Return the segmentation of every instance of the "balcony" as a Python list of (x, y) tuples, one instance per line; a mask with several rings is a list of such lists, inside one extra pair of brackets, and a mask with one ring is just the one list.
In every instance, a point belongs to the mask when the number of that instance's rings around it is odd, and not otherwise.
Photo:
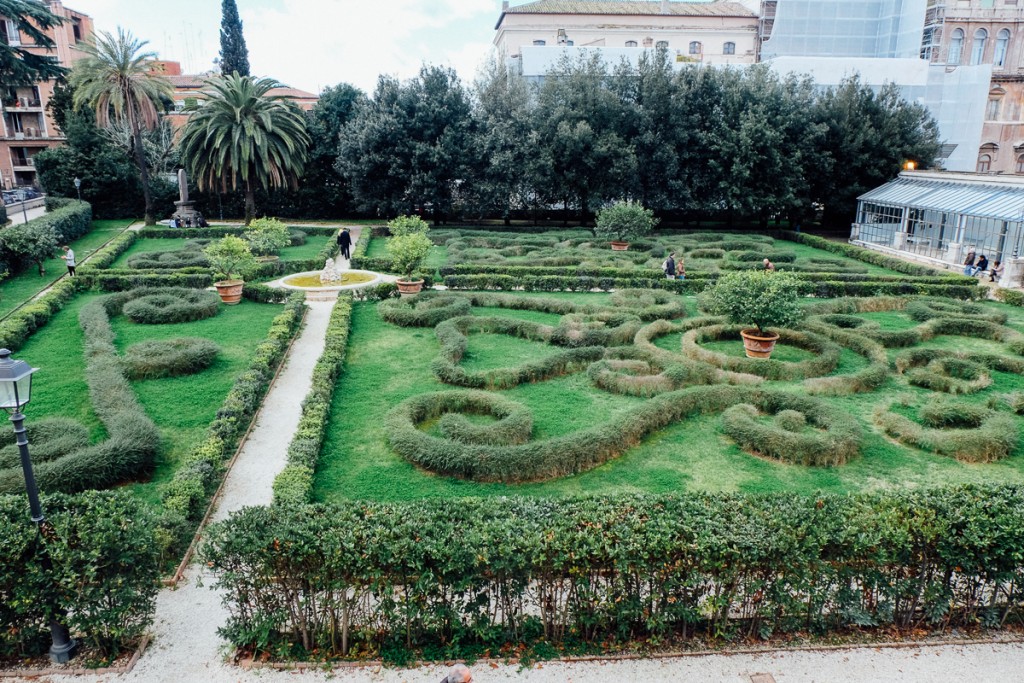
[(40, 100), (27, 97), (18, 97), (20, 98), (7, 100), (2, 103), (2, 110), (8, 112), (15, 113), (19, 112), (34, 113), (39, 113), (43, 111), (43, 106)]
[(26, 158), (16, 158), (12, 159), (13, 172), (35, 172), (34, 161), (31, 157)]

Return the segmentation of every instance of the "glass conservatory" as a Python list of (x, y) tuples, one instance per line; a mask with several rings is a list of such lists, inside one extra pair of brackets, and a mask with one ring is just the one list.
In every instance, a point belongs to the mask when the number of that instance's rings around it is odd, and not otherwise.
[(961, 255), (971, 251), (987, 255), (990, 261), (1015, 259), (1024, 254), (1022, 227), (1024, 220), (1024, 177), (918, 171), (901, 173), (898, 178), (859, 197), (856, 221), (852, 227), (850, 242), (883, 251), (894, 251), (912, 254), (920, 260), (956, 264), (961, 262)]

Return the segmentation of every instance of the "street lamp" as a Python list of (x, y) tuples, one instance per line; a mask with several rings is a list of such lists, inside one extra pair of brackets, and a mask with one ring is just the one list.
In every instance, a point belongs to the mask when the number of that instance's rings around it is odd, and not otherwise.
[[(4, 347), (0, 352), (0, 408), (11, 414), (10, 420), (13, 424), (20, 456), (30, 507), (31, 519), (37, 526), (38, 533), (42, 541), (39, 546), (43, 555), (42, 560), (44, 571), (48, 572), (53, 568), (45, 546), (47, 522), (43, 513), (29, 453), (23, 414), (20, 410), (30, 402), (32, 375), (37, 370), (25, 362), (12, 360), (10, 351)], [(52, 642), (49, 653), (52, 663), (66, 663), (72, 658), (77, 645), (70, 637), (67, 627), (51, 617), (50, 626)]]
[(82, 183), (81, 178), (75, 177), (73, 182), (78, 196), (78, 201), (82, 201), (81, 200), (80, 188)]

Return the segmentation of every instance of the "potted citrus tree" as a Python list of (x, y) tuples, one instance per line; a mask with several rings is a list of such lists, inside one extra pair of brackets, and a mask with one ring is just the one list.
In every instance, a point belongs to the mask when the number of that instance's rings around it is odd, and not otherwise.
[(790, 274), (758, 270), (733, 272), (721, 278), (716, 285), (700, 295), (702, 307), (710, 313), (724, 315), (734, 324), (755, 326), (753, 328), (741, 330), (746, 356), (750, 358), (769, 358), (779, 338), (778, 334), (767, 329), (773, 327), (790, 327), (802, 317), (798, 293), (799, 281)]
[(640, 203), (631, 201), (619, 201), (600, 211), (597, 215), (595, 227), (595, 235), (611, 239), (611, 249), (619, 251), (624, 251), (628, 249), (630, 242), (648, 235), (658, 222), (652, 211), (644, 208)]
[(249, 244), (251, 252), (256, 256), (258, 261), (273, 261), (278, 259), (277, 252), (291, 244), (291, 236), (287, 226), (283, 223), (274, 218), (260, 218), (252, 222), (249, 230), (244, 233), (244, 238)]
[(412, 233), (390, 238), (387, 244), (387, 251), (395, 269), (403, 275), (396, 283), (400, 292), (403, 296), (420, 292), (424, 283), (422, 279), (413, 280), (413, 275), (421, 266), (432, 246), (430, 239), (423, 233)]
[(243, 278), (245, 274), (252, 270), (255, 265), (255, 259), (247, 242), (240, 237), (232, 236), (226, 236), (207, 247), (204, 251), (218, 280), (213, 283), (223, 302), (227, 304), (236, 304), (240, 302), (244, 282)]

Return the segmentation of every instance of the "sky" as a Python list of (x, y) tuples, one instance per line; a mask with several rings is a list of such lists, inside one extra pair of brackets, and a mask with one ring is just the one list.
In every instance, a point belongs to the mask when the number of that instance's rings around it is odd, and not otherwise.
[[(490, 52), (501, 5), (500, 0), (236, 0), (243, 25), (253, 75), (272, 77), (288, 85), (318, 94), (325, 87), (347, 82), (372, 95), (379, 74), (389, 74), (404, 79), (415, 76), (423, 62), (454, 67), (465, 82), (470, 84)], [(219, 54), (220, 0), (63, 0), (65, 6), (92, 16), (98, 30), (114, 31), (119, 25), (145, 41), (163, 59), (181, 62), (184, 73), (200, 73), (217, 68), (213, 61)]]

